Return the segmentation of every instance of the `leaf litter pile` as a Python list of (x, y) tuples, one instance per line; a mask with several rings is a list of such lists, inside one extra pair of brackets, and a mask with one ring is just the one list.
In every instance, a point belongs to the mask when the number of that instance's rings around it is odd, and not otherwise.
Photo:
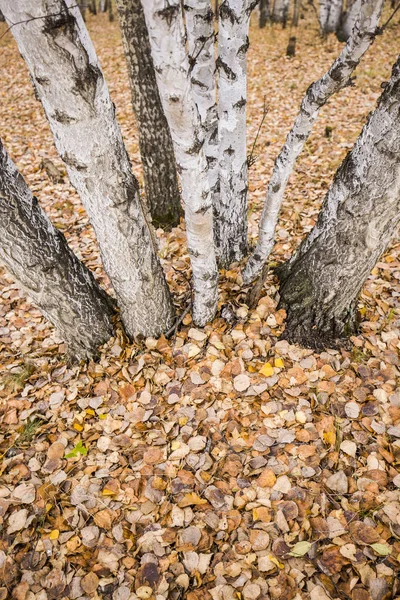
[[(100, 362), (71, 366), (64, 359), (65, 348), (51, 327), (5, 272), (1, 271), (0, 335), (1, 369), (0, 396), (0, 599), (36, 600), (99, 598), (116, 600), (185, 598), (189, 600), (330, 599), (379, 600), (400, 597), (400, 389), (399, 380), (400, 316), (399, 307), (400, 245), (396, 239), (368, 278), (360, 299), (361, 331), (347, 348), (317, 353), (291, 345), (279, 338), (284, 328), (285, 311), (277, 310), (277, 283), (272, 272), (267, 280), (263, 296), (255, 309), (248, 309), (238, 267), (221, 273), (221, 314), (202, 331), (195, 328), (188, 313), (171, 339), (148, 339), (129, 344), (121, 332), (101, 351)], [(252, 25), (249, 58), (249, 150), (259, 126), (265, 101), (269, 110), (255, 148), (256, 160), (250, 171), (250, 236), (255, 240), (257, 221), (273, 162), (292, 123), (306, 87), (328, 67), (341, 47), (335, 39), (320, 40), (311, 8), (298, 33), (297, 56), (290, 60), (284, 55), (290, 31)], [(286, 260), (312, 226), (335, 169), (351, 147), (396, 59), (399, 24), (395, 22), (380, 36), (358, 70), (355, 87), (348, 87), (322, 109), (320, 118), (290, 181), (278, 229), (272, 264)], [(24, 64), (9, 33), (1, 39), (1, 135), (7, 148), (48, 214), (65, 235), (76, 253), (109, 289), (91, 227), (57, 156), (42, 109), (34, 96)], [(142, 181), (136, 133), (118, 27), (100, 15), (87, 19), (113, 98), (135, 172)], [(188, 306), (190, 273), (183, 225), (166, 234), (158, 230), (160, 253), (180, 313)]]

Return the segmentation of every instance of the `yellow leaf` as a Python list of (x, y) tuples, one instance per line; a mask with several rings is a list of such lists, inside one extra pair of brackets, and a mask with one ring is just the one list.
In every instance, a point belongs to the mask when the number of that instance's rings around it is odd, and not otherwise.
[(174, 451), (180, 448), (180, 446), (181, 446), (179, 441), (175, 440), (171, 443), (171, 450)]
[(81, 432), (83, 431), (83, 427), (82, 425), (78, 423), (74, 423), (73, 426), (73, 427), (76, 431)]
[(89, 408), (87, 409), (85, 410), (87, 411), (85, 411), (87, 415), (94, 416), (95, 416), (95, 411), (93, 409)]
[(57, 540), (59, 536), (60, 533), (58, 529), (55, 529), (51, 531), (49, 535), (49, 539), (53, 540)]
[(274, 376), (274, 370), (271, 364), (270, 363), (266, 363), (259, 372), (261, 374), (265, 376), (266, 377), (271, 377), (273, 374)]
[(181, 508), (187, 507), (193, 505), (202, 505), (207, 503), (208, 502), (204, 499), (200, 498), (197, 494), (193, 492), (194, 493), (189, 493), (185, 494), (184, 498), (179, 502), (178, 506)]
[(179, 425), (182, 426), (186, 425), (188, 421), (188, 417), (186, 416), (182, 417), (180, 417), (179, 420)]
[(331, 446), (335, 444), (336, 440), (336, 433), (333, 431), (329, 431), (325, 433), (324, 433), (323, 437), (326, 444), (330, 445)]
[(104, 420), (107, 418), (107, 414), (99, 414), (98, 417), (99, 415), (99, 419)]
[(50, 503), (47, 503), (45, 509), (46, 507), (46, 511), (49, 512), (53, 507), (54, 506)]
[(102, 491), (102, 495), (105, 496), (110, 496), (115, 495), (116, 492), (110, 489), (106, 488), (105, 487)]
[(284, 568), (284, 564), (280, 563), (277, 558), (270, 554), (268, 557), (272, 563), (274, 563), (278, 568), (282, 569)]
[(276, 358), (274, 362), (275, 367), (280, 368), (284, 368), (284, 363), (282, 359), (280, 358)]

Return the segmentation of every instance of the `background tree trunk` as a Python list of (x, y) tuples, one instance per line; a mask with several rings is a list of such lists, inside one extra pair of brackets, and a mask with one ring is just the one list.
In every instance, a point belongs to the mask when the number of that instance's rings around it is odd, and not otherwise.
[(260, 28), (264, 28), (269, 20), (270, 20), (270, 1), (268, 0), (260, 0), (259, 7), (259, 26)]
[(183, 213), (180, 201), (180, 197), (173, 144), (168, 124), (164, 114), (156, 80), (148, 33), (142, 6), (140, 0), (117, 0), (117, 6), (132, 95), (132, 103), (139, 130), (139, 143), (143, 167), (146, 196), (152, 218), (154, 224), (168, 229), (179, 224), (180, 217)]
[(290, 0), (275, 0), (272, 15), (272, 23), (278, 23), (282, 24), (283, 28), (285, 28), (287, 23), (289, 8), (290, 4)]
[(82, 264), (69, 247), (62, 233), (54, 227), (31, 193), (22, 176), (13, 164), (0, 139), (0, 258), (7, 268), (21, 285), (48, 319), (56, 328), (67, 344), (70, 355), (78, 359), (91, 358), (97, 351), (98, 347), (107, 341), (113, 333), (112, 318), (113, 311), (111, 300), (99, 286), (90, 271)]
[(320, 27), (322, 35), (338, 31), (340, 25), (342, 12), (342, 0), (320, 0)]
[(316, 225), (290, 261), (279, 270), (281, 286), (281, 306), (287, 308), (287, 321), (285, 335), (289, 340), (318, 349), (335, 344), (340, 340), (357, 331), (356, 311), (358, 295), (368, 275), (387, 246), (400, 220), (400, 57), (394, 67), (391, 79), (352, 150), (342, 164), (326, 197)]
[(138, 184), (131, 171), (131, 167), (115, 117), (115, 108), (112, 102), (92, 44), (79, 11), (73, 0), (0, 0), (0, 7), (9, 23), (35, 18), (12, 29), (20, 51), (26, 61), (38, 96), (46, 112), (58, 152), (66, 164), (70, 180), (77, 190), (95, 231), (100, 247), (104, 266), (113, 284), (121, 311), (121, 317), (129, 336), (139, 334), (156, 336), (171, 327), (174, 313), (166, 281), (157, 256), (157, 249), (139, 195)]
[(336, 32), (339, 41), (346, 42), (349, 38), (358, 16), (361, 9), (361, 0), (355, 0), (348, 8), (346, 12), (342, 14), (341, 24)]
[(113, 9), (112, 0), (108, 0), (107, 6), (108, 12), (109, 20), (111, 23), (114, 19)]
[(97, 4), (96, 0), (91, 0), (88, 6), (90, 12), (94, 15), (98, 14), (97, 13)]
[(184, 202), (188, 249), (192, 265), (194, 294), (193, 317), (196, 324), (202, 326), (212, 319), (216, 313), (218, 294), (218, 275), (213, 242), (213, 229), (212, 196), (208, 182), (207, 163), (203, 147), (204, 133), (193, 97), (186, 46), (186, 37), (180, 0), (144, 0), (143, 4), (150, 40), (160, 93), (174, 143), (175, 154), (182, 185), (182, 197)]
[(86, 19), (86, 15), (87, 5), (86, 0), (83, 0), (78, 2), (79, 7), (82, 17), (85, 22)]
[(250, 257), (243, 273), (243, 279), (245, 283), (250, 283), (260, 274), (267, 259), (274, 245), (274, 236), (279, 213), (286, 187), (296, 161), (310, 135), (321, 108), (329, 99), (333, 95), (347, 85), (352, 74), (363, 56), (373, 42), (379, 21), (383, 5), (383, 0), (365, 0), (351, 37), (338, 57), (327, 72), (309, 87), (302, 102), (299, 114), (288, 136), (282, 149), (275, 162), (273, 172), (268, 186), (266, 199), (260, 220), (259, 229), (259, 236), (256, 248)]
[(221, 266), (226, 267), (233, 262), (240, 260), (247, 254), (248, 248), (247, 200), (248, 174), (246, 142), (247, 64), (246, 55), (249, 44), (248, 33), (250, 15), (253, 7), (248, 0), (224, 0), (219, 9), (218, 52), (219, 81), (218, 90), (219, 136), (219, 169), (220, 189), (219, 202), (216, 206), (215, 231), (218, 258)]
[(294, 0), (293, 15), (292, 19), (291, 26), (297, 28), (300, 16), (301, 6), (301, 0)]

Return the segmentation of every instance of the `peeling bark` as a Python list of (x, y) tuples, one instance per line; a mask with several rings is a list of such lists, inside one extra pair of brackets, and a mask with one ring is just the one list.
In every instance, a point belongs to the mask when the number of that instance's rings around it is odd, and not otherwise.
[(52, 131), (57, 150), (67, 166), (69, 178), (79, 194), (97, 236), (105, 269), (115, 289), (123, 323), (129, 336), (139, 334), (156, 336), (169, 329), (173, 319), (173, 308), (165, 278), (157, 256), (157, 249), (139, 195), (138, 184), (131, 171), (131, 167), (115, 117), (115, 108), (112, 102), (92, 44), (79, 11), (73, 0), (0, 0), (0, 7), (9, 23), (30, 20), (12, 29), (20, 51), (27, 64), (38, 96), (42, 103)]
[(206, 156), (203, 148), (204, 140), (204, 132), (193, 97), (188, 56), (185, 44), (185, 33), (181, 5), (179, 0), (144, 0), (143, 4), (150, 40), (154, 65), (156, 70), (158, 84), (165, 114), (169, 123), (175, 150), (175, 154), (182, 185), (182, 197), (184, 202), (188, 247), (192, 267), (194, 295), (193, 317), (196, 324), (202, 326), (214, 317), (216, 311), (218, 294), (218, 274), (214, 249), (213, 232), (212, 196), (209, 185)]
[(331, 96), (339, 91), (348, 84), (351, 76), (363, 56), (374, 40), (384, 0), (363, 0), (362, 9), (350, 39), (327, 73), (320, 79), (309, 87), (302, 102), (299, 114), (290, 132), (280, 153), (276, 159), (260, 221), (258, 243), (243, 272), (243, 279), (245, 283), (251, 283), (261, 272), (264, 264), (273, 248), (275, 230), (281, 205), (288, 180), (293, 170), (295, 163), (311, 133), (313, 125), (317, 118), (321, 107), (328, 101)]
[(231, 263), (242, 259), (247, 253), (248, 248), (247, 231), (247, 204), (248, 172), (246, 148), (246, 108), (247, 98), (246, 55), (249, 43), (248, 34), (250, 16), (253, 5), (247, 0), (224, 0), (219, 8), (218, 52), (219, 81), (218, 92), (219, 131), (219, 169), (220, 189), (219, 202), (215, 205), (215, 237), (220, 265), (226, 267)]
[(99, 286), (90, 271), (82, 264), (69, 247), (62, 233), (54, 227), (30, 191), (22, 176), (17, 170), (0, 140), (0, 259), (50, 322), (54, 325), (68, 346), (69, 354), (76, 359), (92, 358), (97, 352), (98, 347), (107, 341), (113, 333), (112, 317), (113, 313), (111, 300)]
[(218, 122), (218, 115), (216, 95), (215, 72), (216, 68), (215, 55), (215, 44), (214, 17), (211, 7), (210, 0), (185, 0), (185, 17), (189, 55), (189, 66), (193, 100), (196, 105), (204, 133), (204, 142), (203, 146), (207, 164), (207, 176), (214, 203), (218, 203), (219, 189), (219, 172), (218, 157), (219, 153)]
[(146, 197), (153, 223), (158, 226), (168, 229), (179, 224), (180, 217), (183, 213), (180, 201), (180, 197), (173, 144), (167, 121), (164, 114), (156, 80), (149, 39), (143, 10), (140, 0), (117, 0), (117, 7), (123, 43), (127, 63), (132, 99), (132, 104), (139, 131), (139, 145), (143, 167)]
[(279, 270), (281, 299), (280, 306), (287, 309), (287, 321), (285, 335), (290, 341), (318, 349), (338, 344), (343, 339), (357, 331), (356, 311), (358, 295), (371, 270), (387, 246), (400, 221), (400, 56), (393, 69), (392, 76), (381, 97), (375, 110), (369, 118), (353, 148), (338, 170), (332, 185), (327, 194), (316, 225), (302, 244), (292, 259)]

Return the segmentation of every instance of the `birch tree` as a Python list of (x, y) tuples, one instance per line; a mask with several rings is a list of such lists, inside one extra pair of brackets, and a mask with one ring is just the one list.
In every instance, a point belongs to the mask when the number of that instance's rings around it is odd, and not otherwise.
[(341, 20), (342, 10), (342, 0), (320, 0), (320, 24), (321, 34), (325, 35), (329, 33), (336, 32), (339, 28)]
[(194, 294), (193, 313), (195, 322), (202, 326), (216, 314), (218, 290), (218, 276), (213, 239), (213, 219), (212, 196), (208, 179), (207, 162), (203, 146), (205, 137), (197, 108), (193, 98), (189, 65), (181, 5), (179, 0), (144, 0), (143, 5), (150, 38), (153, 59), (163, 106), (170, 126), (181, 183), (185, 214), (188, 248), (192, 266)]
[(139, 144), (143, 168), (146, 197), (154, 225), (168, 228), (178, 225), (182, 212), (173, 145), (167, 121), (164, 114), (158, 88), (152, 59), (149, 39), (143, 10), (140, 0), (117, 0), (117, 7), (132, 96), (132, 104), (139, 131)]
[(218, 50), (219, 83), (218, 87), (219, 141), (219, 167), (220, 193), (216, 203), (215, 236), (219, 261), (224, 268), (235, 261), (241, 260), (247, 253), (248, 247), (247, 204), (248, 172), (246, 146), (246, 125), (247, 81), (246, 54), (249, 46), (248, 35), (250, 14), (254, 6), (250, 0), (224, 0), (219, 9)]
[(219, 166), (218, 161), (219, 151), (218, 118), (215, 75), (216, 71), (215, 48), (214, 16), (211, 7), (210, 0), (187, 0), (185, 4), (185, 17), (189, 57), (189, 73), (191, 84), (192, 97), (197, 109), (204, 135), (204, 142), (203, 146), (207, 164), (207, 176), (214, 203), (218, 202), (219, 192)]
[(70, 356), (77, 359), (90, 358), (96, 353), (98, 347), (109, 339), (113, 332), (112, 320), (113, 310), (111, 300), (96, 282), (92, 274), (79, 260), (69, 247), (62, 233), (54, 227), (40, 206), (8, 155), (0, 139), (0, 259), (46, 317), (56, 328), (59, 334), (67, 343)]
[(333, 183), (326, 196), (317, 223), (291, 260), (279, 271), (281, 304), (287, 310), (286, 335), (291, 341), (317, 348), (329, 346), (357, 331), (356, 311), (358, 295), (371, 270), (387, 246), (400, 221), (400, 56), (393, 69), (392, 76), (381, 97), (375, 110), (369, 118), (354, 146), (336, 173)]
[(336, 33), (339, 40), (345, 42), (349, 39), (351, 33), (359, 14), (361, 5), (361, 0), (355, 0), (348, 8), (346, 12), (342, 14), (342, 17), (340, 25)]
[(351, 36), (343, 50), (327, 72), (316, 82), (309, 87), (301, 105), (300, 111), (280, 153), (277, 157), (267, 191), (267, 195), (260, 220), (257, 246), (248, 261), (243, 273), (244, 283), (251, 283), (261, 272), (274, 244), (274, 235), (280, 209), (287, 183), (292, 172), (296, 161), (312, 131), (313, 126), (321, 108), (332, 96), (348, 84), (352, 74), (363, 56), (373, 42), (383, 5), (383, 0), (363, 0), (359, 17)]
[(0, 0), (0, 6), (9, 24), (20, 22), (12, 31), (30, 72), (36, 91), (46, 113), (58, 152), (66, 165), (69, 177), (80, 196), (96, 234), (105, 268), (115, 290), (123, 321), (128, 335), (159, 335), (171, 326), (174, 314), (169, 292), (157, 254), (157, 250), (139, 194), (138, 184), (132, 173), (130, 164), (115, 117), (115, 108), (112, 102), (92, 44), (78, 8), (73, 0), (15, 0), (11, 3), (6, 0)]

